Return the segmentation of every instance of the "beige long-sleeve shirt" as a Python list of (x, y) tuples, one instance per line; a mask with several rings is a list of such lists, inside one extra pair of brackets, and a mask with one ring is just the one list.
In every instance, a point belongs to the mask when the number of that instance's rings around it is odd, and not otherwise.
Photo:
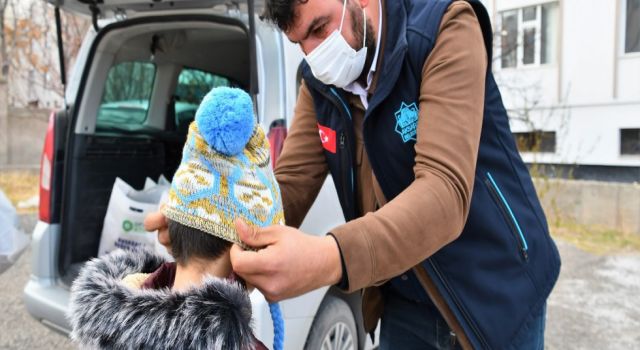
[[(363, 216), (330, 230), (340, 246), (351, 291), (378, 284), (404, 272), (425, 259), (459, 236), (467, 218), (473, 186), (483, 113), (487, 55), (479, 23), (471, 6), (466, 1), (456, 1), (448, 9), (440, 25), (440, 31), (432, 52), (424, 63), (419, 100), (419, 113), (413, 183), (395, 198), (387, 203), (371, 169), (363, 142), (362, 123), (365, 111), (358, 97), (353, 96), (348, 100), (352, 111), (356, 142), (355, 157), (357, 195), (360, 212)], [(319, 136), (313, 101), (308, 88), (302, 83), (291, 127), (275, 170), (276, 177), (281, 189), (286, 220), (289, 225), (299, 226), (317, 195), (328, 172), (328, 168)], [(379, 64), (384, 64), (384, 57), (380, 56)]]

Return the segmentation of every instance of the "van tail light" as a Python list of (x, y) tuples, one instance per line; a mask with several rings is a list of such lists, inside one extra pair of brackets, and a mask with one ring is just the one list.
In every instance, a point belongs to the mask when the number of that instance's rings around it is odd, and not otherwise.
[(270, 145), (271, 155), (271, 163), (273, 168), (275, 168), (276, 162), (282, 150), (284, 141), (287, 135), (286, 123), (284, 119), (277, 119), (272, 122), (269, 129), (268, 136), (269, 141)]
[(51, 184), (54, 160), (54, 141), (55, 119), (55, 112), (52, 112), (49, 119), (41, 160), (40, 179), (39, 204), (39, 220), (49, 223), (51, 222)]

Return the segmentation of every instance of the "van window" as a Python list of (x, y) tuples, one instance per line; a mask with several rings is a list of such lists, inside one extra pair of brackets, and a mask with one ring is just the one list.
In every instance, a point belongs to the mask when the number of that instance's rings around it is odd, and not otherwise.
[(101, 104), (98, 112), (97, 123), (97, 127), (114, 127), (135, 130), (140, 128), (146, 121), (148, 109), (156, 72), (156, 68), (154, 64), (147, 62), (124, 62), (111, 67), (107, 77)]
[(175, 114), (176, 130), (186, 130), (190, 122), (194, 119), (197, 108), (204, 96), (214, 87), (229, 86), (233, 85), (229, 79), (204, 71), (193, 69), (183, 69), (178, 78), (178, 82), (174, 96), (175, 100), (174, 108)]

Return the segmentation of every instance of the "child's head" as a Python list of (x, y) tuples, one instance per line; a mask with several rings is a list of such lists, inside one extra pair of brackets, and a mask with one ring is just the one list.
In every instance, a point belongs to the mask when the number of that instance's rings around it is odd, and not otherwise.
[(194, 228), (189, 227), (172, 220), (168, 220), (169, 235), (171, 240), (171, 253), (175, 261), (180, 265), (187, 265), (192, 259), (211, 260), (216, 260), (221, 257), (225, 253), (230, 250), (232, 243), (228, 241)]
[(169, 194), (169, 198), (162, 211), (169, 221), (169, 231), (174, 259), (180, 264), (185, 264), (191, 258), (216, 259), (228, 250), (233, 242), (247, 248), (239, 239), (235, 230), (235, 220), (239, 218), (248, 224), (260, 227), (285, 223), (279, 189), (269, 165), (269, 144), (260, 126), (256, 124), (250, 96), (242, 90), (233, 88), (214, 88), (203, 100), (196, 113), (195, 120), (190, 126), (183, 152), (183, 159), (174, 176)]

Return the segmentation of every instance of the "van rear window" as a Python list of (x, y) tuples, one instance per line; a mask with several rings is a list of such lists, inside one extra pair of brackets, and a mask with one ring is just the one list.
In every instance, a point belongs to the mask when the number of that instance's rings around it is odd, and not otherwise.
[(136, 129), (144, 124), (147, 118), (147, 114), (155, 77), (156, 73), (156, 68), (154, 64), (147, 62), (124, 62), (111, 67), (106, 80), (104, 91), (97, 118), (97, 127), (115, 127), (132, 130)]
[(176, 130), (186, 130), (189, 124), (194, 118), (198, 106), (206, 94), (214, 87), (227, 86), (234, 86), (230, 80), (222, 76), (207, 72), (195, 69), (185, 68), (181, 72), (178, 78), (178, 82), (174, 96), (175, 100), (174, 108), (175, 114)]

